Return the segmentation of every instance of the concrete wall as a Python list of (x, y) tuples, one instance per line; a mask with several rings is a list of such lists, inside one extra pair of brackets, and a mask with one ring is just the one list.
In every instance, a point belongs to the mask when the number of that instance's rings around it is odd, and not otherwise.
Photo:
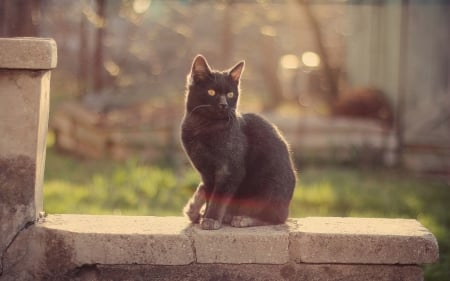
[(50, 70), (56, 66), (56, 46), (54, 40), (29, 39), (0, 39), (0, 262), (0, 280), (207, 280), (370, 280), (384, 281), (413, 280), (423, 280), (421, 265), (435, 262), (438, 258), (438, 247), (435, 237), (416, 220), (394, 219), (332, 218), (313, 218), (291, 219), (283, 225), (247, 228), (242, 229), (226, 227), (216, 231), (206, 231), (190, 224), (186, 218), (176, 217), (135, 217), (113, 216), (59, 215), (41, 216), (42, 204), (42, 180), (45, 158), (45, 136), (47, 131)]
[(5, 255), (3, 280), (215, 280), (339, 280), (416, 281), (423, 280), (421, 264), (436, 262), (438, 255), (437, 242), (433, 235), (415, 220), (397, 219), (329, 218), (313, 218), (291, 219), (285, 225), (245, 228), (224, 227), (216, 231), (205, 231), (182, 217), (142, 217), (73, 215), (51, 215), (23, 232)]

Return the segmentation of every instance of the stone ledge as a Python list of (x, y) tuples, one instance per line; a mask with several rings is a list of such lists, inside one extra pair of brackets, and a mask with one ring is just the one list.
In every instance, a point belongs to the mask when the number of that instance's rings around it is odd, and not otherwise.
[(53, 39), (37, 38), (0, 38), (0, 68), (7, 69), (19, 69), (42, 70), (55, 68), (57, 63), (57, 50), (56, 43)]
[(351, 263), (364, 264), (426, 264), (436, 262), (439, 254), (437, 241), (434, 236), (416, 220), (406, 219), (347, 218), (305, 218), (292, 220), (290, 226), (290, 255), (293, 260), (304, 263), (342, 263), (347, 264)]
[(167, 265), (184, 265), (194, 262), (194, 254), (191, 241), (186, 232), (190, 225), (188, 221), (181, 217), (110, 216), (68, 215), (51, 215), (46, 218), (44, 223), (37, 225), (36, 230), (46, 240), (41, 242), (45, 245), (60, 240), (69, 256), (65, 256), (69, 263), (79, 266), (85, 264), (144, 264)]
[(336, 264), (373, 264), (394, 265), (398, 264), (415, 265), (435, 262), (438, 258), (438, 245), (433, 235), (415, 220), (390, 219), (336, 218), (314, 218), (292, 219), (286, 225), (238, 229), (229, 227), (225, 227), (217, 231), (205, 231), (191, 225), (184, 217), (136, 217), (114, 216), (64, 215), (49, 215), (44, 222), (36, 225), (35, 229), (45, 241), (39, 241), (45, 245), (55, 240), (62, 241), (69, 254), (70, 263), (78, 266), (86, 264), (144, 264), (167, 265), (185, 265), (193, 263), (260, 264), (311, 263)]
[(289, 253), (288, 249), (289, 243), (289, 235), (287, 227), (282, 225), (245, 228), (238, 229), (228, 226), (224, 226), (220, 231), (206, 231), (201, 229), (197, 225), (192, 228), (197, 263), (216, 263), (239, 264), (247, 264), (251, 263), (262, 264), (284, 264), (289, 262)]

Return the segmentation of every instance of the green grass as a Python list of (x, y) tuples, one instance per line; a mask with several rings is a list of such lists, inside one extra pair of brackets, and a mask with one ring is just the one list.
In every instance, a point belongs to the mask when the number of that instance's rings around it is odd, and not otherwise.
[(44, 188), (44, 209), (48, 213), (113, 214), (134, 215), (181, 215), (181, 208), (195, 189), (198, 183), (198, 176), (191, 171), (177, 175), (169, 169), (165, 168), (140, 165), (134, 161), (121, 164), (101, 161), (97, 163), (90, 161), (82, 160), (76, 161), (70, 158), (60, 156), (50, 150), (47, 157)]
[[(389, 217), (417, 219), (434, 233), (439, 242), (440, 252), (440, 260), (437, 264), (426, 266), (425, 271), (426, 280), (450, 280), (450, 214), (448, 206), (450, 199), (450, 186), (445, 182), (422, 178), (399, 171), (391, 171), (383, 169), (361, 169), (353, 167), (333, 166), (310, 166), (300, 170), (298, 183), (291, 206), (291, 217), (320, 216)], [(44, 190), (44, 208), (47, 213), (119, 214), (130, 215), (181, 215), (181, 210), (198, 183), (199, 177), (189, 166), (180, 171), (175, 172), (169, 168), (141, 165), (135, 161), (120, 164), (109, 161), (79, 160), (56, 153), (53, 148), (48, 148)]]

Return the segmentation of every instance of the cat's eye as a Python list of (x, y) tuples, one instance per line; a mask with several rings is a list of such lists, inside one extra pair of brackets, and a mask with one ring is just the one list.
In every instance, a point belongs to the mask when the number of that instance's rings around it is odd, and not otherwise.
[(234, 97), (234, 93), (232, 92), (228, 92), (227, 95), (228, 98), (233, 98)]
[(211, 89), (208, 90), (208, 95), (211, 96), (215, 96), (216, 93), (215, 90)]

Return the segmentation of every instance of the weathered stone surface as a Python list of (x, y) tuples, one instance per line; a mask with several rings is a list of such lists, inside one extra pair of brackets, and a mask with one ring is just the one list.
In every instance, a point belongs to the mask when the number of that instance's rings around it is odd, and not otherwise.
[(52, 69), (56, 67), (57, 61), (57, 49), (55, 41), (52, 39), (36, 38), (0, 38), (0, 68), (13, 69)]
[[(184, 217), (144, 217), (65, 215), (50, 215), (46, 219), (22, 231), (6, 253), (2, 280), (191, 280), (296, 280), (300, 281), (323, 280), (339, 280), (416, 281), (423, 280), (422, 271), (419, 265), (400, 265), (398, 260), (386, 255), (396, 255), (383, 248), (384, 243), (395, 251), (400, 248), (412, 254), (424, 255), (421, 242), (416, 239), (424, 229), (414, 220), (319, 218), (291, 219), (287, 225), (247, 228), (240, 229), (228, 227), (215, 231), (205, 231), (191, 225)], [(313, 236), (315, 240), (302, 239), (300, 232)], [(315, 262), (323, 252), (328, 261)], [(381, 242), (372, 236), (385, 236)], [(382, 264), (365, 264), (373, 262), (378, 263), (378, 258)], [(373, 245), (380, 248), (374, 252)]]
[[(71, 262), (79, 266), (85, 264), (149, 264), (180, 265), (192, 263), (194, 259), (194, 254), (190, 239), (186, 233), (186, 229), (190, 224), (185, 218), (179, 217), (175, 218), (155, 217), (105, 216), (73, 215), (52, 215), (47, 217), (44, 223), (37, 225), (40, 229), (52, 233), (52, 239), (58, 237), (70, 250), (71, 254), (70, 258)], [(44, 244), (51, 241), (43, 241)]]
[(4, 158), (0, 156), (0, 223), (0, 230), (1, 236), (0, 243), (10, 240), (7, 229), (19, 229), (25, 222), (33, 220), (34, 214), (33, 206), (34, 206), (35, 164), (32, 158), (20, 155), (16, 157)]
[(193, 227), (192, 235), (198, 263), (228, 263), (233, 264), (248, 263), (271, 264), (283, 264), (289, 261), (288, 249), (289, 243), (287, 226), (281, 225), (279, 226), (271, 226), (244, 228), (236, 228), (225, 226), (217, 231), (208, 231), (200, 229), (198, 226)]
[[(99, 265), (87, 266), (75, 269), (64, 277), (70, 280), (86, 280), (95, 281), (106, 280), (110, 281), (119, 280), (187, 281), (257, 281), (261, 280), (268, 281), (343, 281), (419, 281), (423, 280), (421, 268), (417, 266), (351, 265), (328, 265), (294, 264), (288, 264), (280, 265), (242, 264), (238, 265), (222, 264), (197, 264), (181, 266), (124, 265), (109, 266)], [(66, 280), (60, 277), (51, 280)]]
[(434, 263), (438, 258), (438, 245), (434, 236), (416, 220), (400, 219), (340, 218), (317, 218), (292, 219), (289, 223), (290, 231), (290, 256), (293, 261), (305, 263), (347, 263), (370, 264), (415, 264)]
[(0, 280), (5, 281), (28, 280), (39, 280), (37, 272), (39, 271), (39, 262), (35, 262), (38, 260), (27, 258), (31, 255), (35, 256), (36, 253), (41, 253), (41, 251), (35, 251), (34, 247), (42, 246), (38, 243), (28, 243), (34, 240), (32, 226), (29, 227), (24, 229), (18, 233), (10, 247), (4, 252), (2, 273), (0, 279)]
[[(35, 211), (34, 206), (35, 169), (34, 160), (26, 156), (21, 156), (6, 158), (0, 156), (0, 259), (2, 259), (4, 253), (13, 240), (17, 233), (29, 222), (34, 220)], [(0, 263), (0, 272), (2, 266)]]
[[(3, 267), (11, 261), (5, 258), (6, 253), (17, 245), (20, 236), (27, 226), (33, 224), (42, 208), (42, 187), (44, 168), (49, 105), (50, 72), (48, 70), (56, 66), (56, 45), (54, 40), (25, 38), (0, 38), (0, 197), (0, 272), (3, 276)], [(27, 251), (26, 242), (22, 250)]]
[[(21, 156), (28, 157), (35, 163), (35, 171), (34, 202), (33, 206), (35, 214), (39, 213), (42, 209), (42, 187), (44, 170), (49, 104), (50, 72), (46, 71), (14, 70), (0, 70), (0, 132), (2, 137), (0, 139), (0, 157), (6, 157), (8, 158)], [(18, 189), (13, 192), (17, 193)]]
[(38, 147), (38, 134), (39, 126), (42, 126), (42, 133), (46, 132), (48, 120), (48, 109), (50, 73), (39, 71), (38, 72), (21, 70), (14, 71), (10, 70), (0, 70), (0, 131), (2, 136), (0, 139), (0, 155), (24, 155), (35, 159)]

